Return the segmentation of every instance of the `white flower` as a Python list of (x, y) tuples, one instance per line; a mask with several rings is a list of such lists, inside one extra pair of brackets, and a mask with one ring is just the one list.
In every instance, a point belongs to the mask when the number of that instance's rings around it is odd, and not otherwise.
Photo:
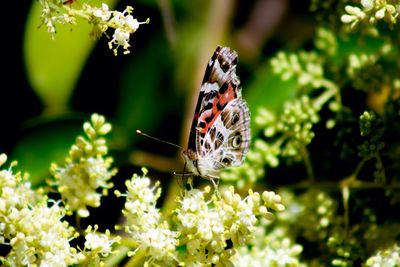
[(138, 249), (144, 251), (151, 256), (151, 260), (156, 260), (169, 265), (172, 261), (176, 261), (176, 250), (178, 233), (169, 229), (169, 225), (166, 221), (162, 221), (161, 213), (156, 207), (157, 201), (161, 192), (158, 181), (152, 188), (149, 178), (145, 177), (147, 170), (143, 168), (143, 178), (135, 174), (131, 180), (126, 181), (127, 190), (126, 194), (117, 193), (117, 195), (126, 197), (125, 207), (123, 213), (126, 218), (126, 231), (138, 246)]
[(77, 211), (80, 217), (85, 217), (89, 216), (89, 212), (86, 206), (95, 207), (99, 207), (102, 194), (96, 191), (99, 188), (107, 189), (113, 185), (107, 181), (114, 175), (114, 170), (110, 170), (111, 160), (109, 159), (98, 156), (99, 157), (90, 157), (86, 159), (82, 158), (79, 162), (66, 164), (64, 167), (54, 167), (54, 171), (59, 192), (61, 193), (63, 198), (69, 206), (72, 211)]
[(15, 211), (13, 220), (9, 222), (9, 226), (14, 225), (17, 232), (13, 233), (13, 237), (9, 236), (12, 249), (7, 256), (7, 260), (17, 265), (56, 266), (67, 266), (76, 263), (74, 250), (70, 246), (69, 242), (73, 237), (73, 231), (66, 222), (61, 221), (64, 211), (55, 203), (49, 208), (46, 203), (41, 203), (29, 209), (24, 209), (20, 211)]
[(130, 34), (134, 33), (138, 29), (141, 24), (145, 24), (149, 23), (149, 19), (143, 22), (140, 22), (131, 15), (133, 8), (128, 6), (123, 12), (119, 12), (115, 11), (112, 17), (109, 22), (109, 26), (115, 28), (112, 40), (108, 44), (110, 49), (113, 49), (115, 55), (117, 55), (118, 47), (123, 47), (124, 51), (124, 54), (128, 54), (130, 45), (129, 44)]
[(153, 258), (157, 260), (165, 260), (174, 256), (178, 242), (177, 238), (178, 234), (175, 232), (168, 229), (164, 229), (160, 227), (157, 228), (149, 229), (149, 231), (140, 234), (140, 247), (144, 250), (148, 251), (148, 253)]
[(103, 258), (108, 256), (113, 253), (113, 247), (114, 243), (119, 243), (121, 237), (110, 238), (110, 231), (106, 229), (105, 233), (97, 233), (98, 226), (96, 224), (94, 227), (90, 226), (85, 230), (85, 237), (84, 250), (80, 252), (77, 256), (79, 259), (79, 264), (83, 266), (104, 266)]
[(129, 29), (131, 29), (131, 32), (135, 32), (139, 27), (140, 24), (137, 19), (134, 19), (132, 15), (128, 15), (127, 17), (126, 15), (126, 20), (125, 22)]
[(129, 46), (128, 41), (129, 43), (129, 38), (130, 34), (127, 32), (119, 28), (117, 29), (116, 29), (113, 35), (113, 39), (115, 40), (117, 44), (122, 46), (125, 47)]
[(103, 21), (108, 21), (110, 18), (112, 13), (109, 10), (109, 8), (107, 4), (103, 3), (101, 8), (95, 10), (93, 13), (94, 16), (99, 18)]
[(184, 198), (181, 202), (181, 207), (183, 211), (195, 212), (200, 209), (203, 208), (204, 208), (203, 198), (203, 194), (201, 191), (197, 190), (192, 190), (186, 193), (188, 193), (188, 196)]
[(372, 0), (361, 0), (361, 4), (364, 8), (367, 11), (372, 9), (374, 5), (374, 1)]
[(385, 15), (385, 13), (386, 9), (384, 8), (379, 9), (375, 14), (375, 17), (378, 19), (382, 19)]
[(127, 224), (130, 230), (131, 234), (137, 236), (142, 231), (148, 231), (148, 230), (156, 227), (159, 223), (161, 216), (158, 209), (156, 207), (157, 200), (159, 196), (160, 192), (158, 185), (158, 183), (152, 188), (150, 188), (150, 179), (146, 177), (141, 177), (134, 175), (131, 180), (126, 181), (126, 185), (128, 190), (127, 195), (126, 193), (127, 199), (125, 205), (125, 215), (127, 218)]
[(270, 233), (271, 239), (262, 238), (266, 235), (260, 235), (256, 237), (257, 240), (255, 245), (250, 248), (246, 246), (240, 248), (233, 258), (233, 263), (237, 266), (249, 267), (262, 266), (274, 266), (279, 267), (294, 266), (303, 266), (298, 259), (302, 251), (302, 246), (292, 243), (290, 239), (281, 234), (275, 235), (275, 233)]
[(110, 254), (112, 251), (111, 245), (115, 242), (114, 241), (110, 241), (108, 236), (105, 234), (101, 234), (93, 232), (91, 232), (85, 235), (85, 248), (92, 251), (96, 251), (102, 255), (102, 256), (106, 256)]
[(117, 28), (114, 33), (113, 35), (113, 39), (108, 43), (110, 48), (111, 49), (112, 49), (114, 44), (116, 45), (116, 48), (114, 50), (114, 54), (117, 55), (117, 51), (118, 47), (122, 46), (123, 47), (125, 51), (124, 52), (125, 54), (129, 53), (129, 52), (128, 48), (130, 47), (129, 42), (129, 36), (130, 36), (129, 32), (127, 32), (121, 29), (122, 28)]

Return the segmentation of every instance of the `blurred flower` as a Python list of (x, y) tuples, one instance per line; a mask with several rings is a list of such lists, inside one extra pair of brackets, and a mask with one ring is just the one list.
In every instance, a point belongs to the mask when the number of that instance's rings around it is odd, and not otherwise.
[(282, 232), (278, 229), (273, 232), (267, 233), (261, 228), (261, 232), (256, 237), (258, 245), (241, 247), (234, 256), (232, 261), (235, 266), (251, 267), (260, 266), (265, 266), (288, 267), (286, 266), (297, 267), (304, 266), (306, 265), (300, 262), (299, 257), (302, 251), (302, 246), (295, 244)]
[[(56, 186), (67, 206), (70, 211), (76, 211), (80, 217), (85, 217), (89, 216), (89, 212), (86, 206), (95, 207), (99, 207), (101, 196), (107, 194), (107, 190), (114, 185), (108, 181), (116, 174), (116, 169), (111, 169), (111, 165), (113, 161), (111, 157), (104, 157), (107, 153), (107, 148), (105, 140), (102, 136), (108, 133), (111, 129), (111, 125), (106, 122), (104, 117), (96, 114), (91, 116), (91, 123), (84, 123), (84, 129), (87, 139), (81, 136), (77, 138), (76, 143), (72, 146), (63, 166), (52, 164), (51, 171), (55, 178), (51, 185)], [(97, 191), (99, 188), (103, 189), (101, 193)]]
[(366, 266), (377, 267), (384, 266), (391, 267), (400, 266), (400, 247), (397, 245), (399, 244), (395, 244), (390, 247), (386, 249), (376, 252), (376, 254), (367, 259), (366, 264)]
[(396, 24), (399, 16), (400, 6), (400, 1), (372, 0), (361, 0), (361, 8), (356, 6), (346, 5), (345, 8), (346, 13), (341, 16), (341, 21), (346, 24), (349, 24), (350, 28), (353, 29), (360, 24), (365, 24), (369, 26), (375, 25), (377, 22), (382, 20), (391, 25)]
[(94, 16), (99, 18), (103, 21), (108, 21), (112, 15), (112, 13), (109, 9), (108, 5), (104, 3), (103, 2), (101, 8), (94, 8), (93, 12), (92, 10)]

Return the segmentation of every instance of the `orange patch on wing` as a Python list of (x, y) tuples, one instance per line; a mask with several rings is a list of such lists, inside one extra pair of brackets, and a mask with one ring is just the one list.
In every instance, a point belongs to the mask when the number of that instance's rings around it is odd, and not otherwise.
[(223, 94), (217, 93), (216, 97), (214, 98), (212, 110), (208, 110), (212, 112), (203, 112), (202, 116), (199, 119), (199, 121), (203, 121), (206, 125), (204, 128), (200, 129), (199, 130), (200, 133), (205, 134), (209, 128), (213, 125), (216, 119), (228, 103), (237, 97), (236, 93), (234, 89), (230, 83), (228, 87)]

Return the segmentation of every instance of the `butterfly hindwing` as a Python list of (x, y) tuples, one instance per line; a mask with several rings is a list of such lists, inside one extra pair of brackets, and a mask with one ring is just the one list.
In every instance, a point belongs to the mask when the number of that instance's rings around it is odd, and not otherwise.
[(198, 167), (201, 172), (213, 177), (216, 177), (221, 169), (233, 166), (240, 166), (242, 163), (249, 148), (250, 139), (249, 122), (249, 111), (245, 102), (241, 99), (234, 99), (233, 101), (229, 102), (225, 109), (220, 113), (215, 122), (208, 130), (204, 137), (199, 136), (198, 143), (200, 152), (198, 162)]

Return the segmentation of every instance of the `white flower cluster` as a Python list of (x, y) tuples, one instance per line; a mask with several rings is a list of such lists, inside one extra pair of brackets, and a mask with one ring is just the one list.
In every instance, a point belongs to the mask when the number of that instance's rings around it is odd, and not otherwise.
[(56, 1), (43, 0), (39, 0), (40, 5), (41, 3), (42, 9), (41, 16), (40, 18), (43, 24), (47, 27), (47, 31), (51, 36), (52, 39), (56, 38), (55, 37), (56, 32), (56, 28), (55, 24), (59, 23), (60, 24), (73, 24), (77, 23), (75, 17), (69, 14), (60, 12), (60, 8), (57, 7), (59, 6), (63, 6), (63, 5), (62, 1), (54, 0)]
[(178, 243), (177, 236), (177, 232), (171, 231), (167, 222), (162, 220), (160, 212), (156, 207), (156, 203), (161, 193), (161, 188), (159, 188), (159, 183), (155, 183), (154, 187), (150, 187), (151, 183), (149, 178), (146, 178), (147, 170), (143, 169), (143, 176), (133, 175), (131, 180), (126, 181), (127, 191), (126, 195), (116, 191), (117, 196), (125, 196), (126, 200), (123, 212), (126, 218), (126, 225), (125, 230), (137, 245), (137, 250), (146, 251), (146, 255), (150, 255), (150, 262), (156, 261), (165, 264), (171, 264), (171, 262), (176, 262), (176, 247)]
[(250, 190), (249, 195), (243, 199), (237, 194), (233, 192), (235, 188), (231, 187), (224, 191), (220, 199), (214, 196), (211, 201), (206, 201), (204, 192), (194, 189), (186, 192), (184, 198), (180, 200), (180, 206), (177, 210), (178, 229), (183, 237), (182, 244), (186, 244), (187, 250), (187, 254), (185, 258), (185, 263), (189, 265), (199, 265), (206, 266), (216, 264), (223, 266), (228, 266), (232, 264), (230, 259), (235, 252), (236, 248), (246, 244), (253, 236), (258, 222), (258, 216), (262, 216), (265, 220), (272, 220), (273, 216), (267, 209), (267, 207), (279, 210), (285, 209), (280, 203), (280, 197), (270, 192), (265, 192), (261, 195)]
[(117, 55), (118, 49), (119, 47), (123, 47), (124, 51), (124, 54), (128, 54), (130, 45), (129, 43), (130, 35), (135, 32), (139, 28), (140, 24), (145, 24), (149, 23), (149, 19), (144, 22), (140, 22), (131, 15), (133, 9), (131, 6), (127, 6), (123, 12), (115, 11), (110, 11), (108, 5), (103, 3), (101, 8), (92, 7), (88, 5), (84, 5), (84, 10), (95, 18), (95, 27), (92, 34), (99, 36), (102, 34), (110, 27), (115, 29), (112, 40), (108, 44), (110, 49), (113, 49), (115, 55)]
[(102, 266), (102, 259), (108, 256), (114, 252), (112, 247), (115, 243), (119, 243), (120, 239), (119, 237), (111, 238), (110, 235), (110, 231), (106, 230), (105, 234), (96, 232), (98, 230), (98, 226), (96, 224), (94, 227), (90, 226), (85, 230), (85, 237), (84, 250), (79, 253), (79, 258), (80, 262), (79, 263), (84, 266)]
[(349, 5), (345, 6), (346, 14), (342, 15), (341, 20), (344, 23), (350, 25), (350, 28), (354, 28), (356, 26), (361, 22), (367, 23), (371, 25), (375, 25), (378, 21), (383, 20), (387, 23), (391, 25), (396, 23), (399, 17), (400, 9), (400, 1), (374, 0), (361, 0), (361, 7), (358, 7)]
[[(4, 259), (10, 266), (67, 266), (76, 263), (76, 250), (70, 247), (69, 241), (74, 237), (74, 232), (67, 222), (61, 221), (65, 214), (65, 210), (59, 206), (58, 202), (50, 201), (34, 192), (30, 187), (30, 184), (22, 177), (20, 173), (14, 174), (10, 170), (0, 170), (0, 244), (9, 245), (11, 249)], [(1, 162), (5, 161), (5, 155), (1, 154)]]
[(264, 227), (257, 227), (256, 244), (252, 246), (245, 246), (238, 249), (238, 253), (234, 256), (232, 261), (235, 266), (251, 267), (258, 266), (268, 266), (285, 267), (289, 266), (294, 267), (306, 266), (300, 262), (299, 257), (302, 251), (302, 247), (288, 238), (285, 232), (280, 229), (277, 229), (270, 233), (266, 234)]
[(58, 190), (62, 194), (63, 198), (68, 205), (68, 210), (77, 211), (80, 217), (89, 217), (89, 212), (86, 206), (95, 207), (99, 207), (102, 194), (97, 192), (97, 188), (107, 188), (110, 186), (106, 183), (114, 174), (113, 170), (109, 170), (111, 163), (110, 161), (101, 157), (97, 157), (93, 158), (91, 157), (87, 159), (81, 159), (81, 161), (77, 163), (70, 163), (60, 168), (54, 167), (55, 173), (55, 177), (57, 178)]
[(14, 214), (10, 214), (12, 220), (6, 224), (12, 226), (18, 231), (15, 236), (11, 239), (9, 244), (12, 246), (12, 251), (7, 256), (11, 262), (18, 263), (15, 265), (32, 265), (36, 264), (39, 266), (67, 266), (76, 263), (76, 250), (69, 245), (69, 240), (73, 238), (73, 229), (69, 226), (67, 222), (61, 220), (64, 215), (64, 210), (55, 203), (49, 208), (45, 202), (28, 209), (28, 207), (18, 211)]
[(114, 11), (112, 17), (109, 21), (109, 25), (116, 29), (113, 35), (113, 39), (109, 43), (110, 50), (115, 46), (116, 46), (113, 50), (115, 55), (117, 55), (117, 50), (121, 45), (124, 50), (124, 54), (128, 54), (130, 45), (129, 44), (130, 34), (134, 33), (139, 28), (140, 24), (145, 24), (149, 23), (149, 19), (144, 22), (140, 22), (131, 15), (133, 8), (129, 6), (122, 12)]
[(109, 27), (115, 29), (111, 41), (108, 43), (110, 50), (111, 48), (116, 56), (120, 46), (124, 49), (124, 54), (128, 54), (130, 45), (129, 42), (131, 34), (135, 32), (139, 28), (140, 24), (145, 24), (149, 23), (149, 19), (143, 22), (140, 22), (131, 15), (133, 8), (128, 5), (123, 12), (109, 10), (108, 5), (104, 3), (99, 7), (95, 7), (88, 4), (83, 4), (81, 9), (76, 9), (70, 5), (66, 5), (64, 1), (56, 0), (40, 0), (39, 2), (42, 7), (42, 11), (41, 18), (42, 24), (46, 25), (48, 33), (50, 33), (54, 39), (56, 31), (56, 24), (76, 24), (76, 18), (82, 19), (93, 25), (91, 36), (99, 37), (104, 34)]
[(127, 198), (123, 212), (126, 218), (125, 229), (135, 245), (135, 251), (131, 255), (140, 250), (150, 258), (147, 263), (153, 263), (165, 266), (177, 265), (188, 266), (232, 266), (231, 259), (238, 247), (245, 245), (253, 238), (257, 225), (261, 218), (268, 221), (273, 220), (273, 216), (268, 210), (269, 208), (280, 211), (284, 209), (279, 195), (267, 191), (261, 194), (250, 191), (248, 196), (243, 199), (235, 192), (233, 186), (222, 192), (222, 196), (212, 195), (207, 201), (206, 196), (210, 195), (210, 187), (206, 187), (205, 191), (194, 189), (185, 191), (185, 195), (177, 198), (178, 206), (170, 218), (177, 231), (172, 231), (170, 226), (156, 207), (157, 200), (160, 196), (161, 190), (158, 183), (152, 186), (149, 178), (146, 177), (147, 172), (144, 168), (142, 176), (134, 175), (131, 180), (126, 181), (127, 191), (124, 195), (116, 190), (117, 196), (123, 196)]
[[(57, 190), (61, 193), (63, 199), (70, 211), (76, 211), (80, 217), (89, 217), (89, 212), (87, 207), (99, 207), (101, 196), (107, 194), (107, 190), (113, 186), (109, 181), (116, 172), (116, 170), (111, 168), (112, 158), (106, 157), (107, 151), (106, 141), (102, 136), (108, 133), (111, 129), (111, 125), (105, 121), (104, 117), (94, 113), (91, 118), (91, 123), (85, 123), (83, 127), (87, 137), (87, 139), (81, 136), (77, 138), (76, 142), (71, 148), (63, 166), (59, 166), (54, 163), (51, 167), (51, 171), (55, 178), (53, 185), (57, 186)], [(98, 189), (102, 189), (102, 192), (98, 192)]]
[(383, 266), (388, 267), (395, 267), (400, 266), (400, 248), (398, 244), (395, 244), (385, 250), (379, 251), (373, 256), (369, 258), (366, 262), (366, 266), (373, 267), (379, 267)]

